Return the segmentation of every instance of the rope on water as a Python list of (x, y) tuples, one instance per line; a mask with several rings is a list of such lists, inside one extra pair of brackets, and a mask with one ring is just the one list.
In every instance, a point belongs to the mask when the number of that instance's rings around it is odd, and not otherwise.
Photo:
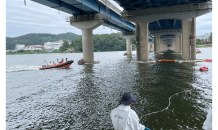
[(169, 97), (169, 103), (167, 107), (160, 111), (152, 112), (142, 116), (141, 118), (146, 116), (149, 115), (161, 112), (163, 112), (163, 111), (168, 109), (171, 103), (170, 101), (172, 97), (181, 93), (186, 92), (192, 91), (193, 89), (189, 90), (185, 90), (181, 92), (179, 92), (175, 94), (173, 94), (173, 95)]

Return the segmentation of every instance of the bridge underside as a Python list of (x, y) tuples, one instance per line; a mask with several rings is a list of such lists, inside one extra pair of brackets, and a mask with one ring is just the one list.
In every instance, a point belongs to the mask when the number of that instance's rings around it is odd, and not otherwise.
[[(150, 30), (150, 35), (154, 35), (154, 52), (157, 54), (167, 49), (172, 49), (177, 52), (182, 53), (182, 59), (187, 60), (192, 59), (196, 59), (196, 44), (195, 40), (196, 30), (196, 17), (203, 15), (212, 11), (212, 4), (211, 0), (174, 0), (170, 1), (150, 0), (139, 0), (141, 1), (135, 0), (115, 0), (120, 6), (124, 8), (124, 10), (121, 14), (122, 19), (136, 23), (136, 34), (138, 46), (136, 47), (141, 47), (141, 45), (146, 43), (141, 42), (144, 40), (141, 33), (146, 32), (146, 30)], [(140, 59), (141, 55), (147, 55), (146, 49), (137, 48), (137, 51), (141, 51), (140, 53), (136, 53), (139, 58), (136, 60), (147, 60), (145, 59)], [(140, 26), (145, 24), (149, 24), (148, 29)]]

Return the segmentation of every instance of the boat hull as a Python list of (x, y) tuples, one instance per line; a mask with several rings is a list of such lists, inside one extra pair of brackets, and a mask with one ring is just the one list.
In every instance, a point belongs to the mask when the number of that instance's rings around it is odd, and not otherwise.
[(70, 61), (69, 61), (55, 65), (38, 68), (41, 70), (47, 69), (56, 68), (68, 67), (75, 61), (72, 60)]

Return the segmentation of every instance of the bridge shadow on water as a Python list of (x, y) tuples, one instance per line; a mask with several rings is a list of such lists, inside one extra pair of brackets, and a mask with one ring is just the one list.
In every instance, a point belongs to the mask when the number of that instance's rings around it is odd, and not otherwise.
[[(197, 80), (194, 74), (194, 69), (195, 63), (186, 63), (164, 62), (158, 62), (153, 64), (138, 64), (138, 68), (137, 70), (138, 74), (136, 80), (137, 83), (134, 87), (138, 94), (140, 95), (138, 100), (132, 107), (138, 114), (142, 124), (143, 124), (149, 128), (160, 130), (158, 129), (168, 130), (170, 129), (175, 130), (182, 129), (180, 130), (189, 129), (201, 129), (203, 123), (205, 119), (205, 114), (203, 110), (201, 110), (207, 107), (196, 100), (199, 98), (203, 99), (201, 93), (194, 88), (193, 85)], [(157, 55), (155, 58), (156, 60), (161, 59), (167, 59), (171, 60), (176, 59), (181, 59), (181, 56), (177, 54), (173, 54), (172, 55), (173, 51), (167, 51), (161, 55)], [(143, 103), (143, 99), (145, 100)]]

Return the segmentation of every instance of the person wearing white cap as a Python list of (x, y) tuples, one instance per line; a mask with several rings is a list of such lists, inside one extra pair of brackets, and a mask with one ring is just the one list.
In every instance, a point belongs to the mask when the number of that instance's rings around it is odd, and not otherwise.
[(150, 130), (150, 129), (139, 123), (139, 119), (135, 111), (130, 108), (131, 104), (135, 102), (137, 99), (136, 97), (131, 95), (128, 93), (124, 93), (119, 103), (122, 103), (118, 107), (112, 110), (110, 115), (111, 117), (113, 126), (115, 130)]

